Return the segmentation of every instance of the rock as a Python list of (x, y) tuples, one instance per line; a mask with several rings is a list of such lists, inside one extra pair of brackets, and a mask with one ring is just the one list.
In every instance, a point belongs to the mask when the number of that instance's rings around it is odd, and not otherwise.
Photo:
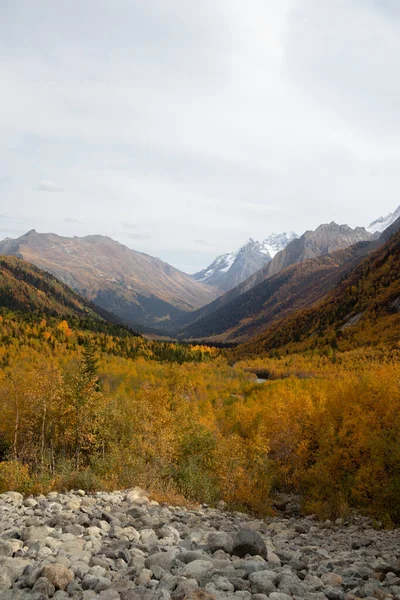
[(310, 524), (306, 523), (299, 523), (295, 525), (295, 531), (300, 534), (306, 534), (309, 532), (310, 528)]
[(189, 592), (184, 598), (184, 600), (217, 600), (215, 595), (206, 591), (207, 590), (199, 589)]
[(23, 501), (23, 505), (26, 507), (30, 508), (34, 508), (38, 506), (38, 502), (33, 498), (29, 497)]
[(67, 568), (62, 564), (56, 563), (44, 566), (41, 572), (41, 577), (46, 577), (54, 586), (56, 590), (65, 590), (70, 582), (74, 579), (74, 574), (71, 570)]
[(228, 553), (232, 553), (233, 545), (233, 541), (231, 537), (227, 533), (223, 532), (213, 532), (209, 534), (207, 542), (209, 548), (212, 553), (218, 550), (222, 550)]
[(165, 570), (170, 570), (174, 558), (175, 553), (167, 552), (158, 552), (151, 555), (145, 560), (145, 565), (147, 568), (151, 568), (154, 566), (158, 566)]
[(29, 526), (22, 529), (21, 534), (21, 538), (23, 541), (34, 540), (40, 540), (46, 538), (51, 530), (51, 529), (45, 526)]
[(23, 500), (23, 495), (20, 493), (14, 491), (10, 491), (5, 493), (5, 496), (9, 498), (12, 502), (17, 504), (21, 504)]
[(197, 580), (213, 569), (213, 563), (208, 560), (195, 560), (186, 565), (182, 573), (183, 576), (188, 578)]
[(267, 552), (266, 546), (259, 533), (250, 529), (242, 529), (236, 536), (233, 541), (232, 553), (239, 557), (243, 557), (249, 554), (253, 556), (257, 555), (266, 556)]
[(321, 575), (321, 579), (324, 584), (325, 585), (331, 587), (340, 586), (342, 583), (342, 577), (339, 575), (335, 573), (324, 573)]
[(135, 502), (140, 498), (145, 497), (146, 495), (145, 491), (139, 487), (135, 487), (131, 489), (126, 491), (126, 498), (127, 502), (131, 503)]
[(0, 557), (0, 571), (5, 577), (3, 585), (9, 580), (13, 583), (22, 575), (26, 567), (27, 567), (31, 564), (29, 560), (23, 558), (17, 557), (14, 558), (10, 557)]
[(280, 559), (275, 552), (274, 552), (269, 548), (267, 548), (267, 560), (269, 564), (273, 567), (280, 567), (281, 565), (281, 561)]
[(27, 498), (0, 493), (0, 600), (69, 600), (183, 600), (188, 597), (222, 600), (302, 600), (349, 600), (362, 597), (366, 600), (400, 599), (400, 565), (399, 561), (400, 531), (374, 530), (369, 520), (354, 514), (343, 522), (321, 523), (313, 517), (299, 518), (299, 502), (288, 496), (284, 515), (261, 520), (239, 512), (226, 512), (204, 505), (190, 510), (149, 501), (143, 490), (135, 489), (125, 492), (87, 494), (75, 492)]
[(120, 595), (117, 591), (112, 589), (107, 589), (109, 590), (103, 590), (99, 595), (99, 600), (120, 600), (121, 596)]
[(51, 597), (54, 595), (55, 591), (55, 587), (51, 581), (48, 578), (44, 577), (39, 577), (36, 581), (33, 587), (33, 591), (36, 592), (43, 594), (45, 596)]
[(274, 571), (266, 570), (255, 572), (249, 576), (249, 580), (251, 584), (251, 590), (253, 594), (262, 593), (268, 595), (277, 590), (275, 585), (278, 580), (278, 575)]
[(12, 549), (12, 545), (10, 542), (6, 541), (0, 539), (0, 556), (11, 557), (13, 553)]
[(10, 589), (12, 586), (12, 582), (10, 577), (8, 574), (3, 572), (2, 574), (0, 571), (0, 591), (4, 591)]
[(191, 592), (198, 588), (198, 582), (194, 579), (185, 579), (180, 583), (179, 583), (175, 590), (172, 592), (171, 596), (172, 600), (183, 600)]
[(152, 573), (151, 570), (147, 569), (142, 569), (138, 576), (137, 575), (136, 581), (137, 585), (147, 585), (150, 581), (152, 577)]

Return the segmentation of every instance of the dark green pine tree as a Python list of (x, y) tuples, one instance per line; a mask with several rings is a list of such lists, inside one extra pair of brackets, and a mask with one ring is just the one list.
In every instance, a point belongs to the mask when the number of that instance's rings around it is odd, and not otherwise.
[(82, 361), (82, 373), (87, 379), (92, 381), (95, 380), (95, 388), (98, 392), (100, 389), (100, 382), (97, 376), (98, 370), (98, 360), (96, 356), (96, 352), (95, 345), (89, 341), (86, 341), (84, 347)]

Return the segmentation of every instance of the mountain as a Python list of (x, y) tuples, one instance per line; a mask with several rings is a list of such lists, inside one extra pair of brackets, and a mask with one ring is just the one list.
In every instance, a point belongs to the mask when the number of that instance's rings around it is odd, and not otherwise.
[(115, 314), (128, 324), (150, 326), (168, 324), (169, 320), (208, 303), (216, 297), (218, 292), (212, 287), (193, 281), (190, 277), (157, 258), (132, 250), (108, 237), (97, 235), (69, 238), (50, 233), (41, 234), (33, 230), (17, 239), (6, 239), (0, 242), (0, 254), (18, 256), (49, 272), (100, 307)]
[(390, 213), (384, 217), (381, 217), (371, 223), (367, 228), (368, 231), (372, 233), (380, 233), (384, 231), (400, 217), (400, 206), (392, 213)]
[(99, 323), (111, 322), (113, 324), (120, 324), (119, 318), (95, 306), (52, 275), (21, 259), (13, 256), (0, 256), (0, 308), (20, 312), (64, 319), (84, 319)]
[(314, 231), (307, 231), (300, 237), (291, 241), (287, 247), (282, 251), (278, 253), (267, 267), (267, 276), (271, 276), (277, 273), (286, 267), (309, 259), (328, 254), (340, 249), (346, 248), (356, 243), (371, 239), (372, 235), (363, 228), (359, 227), (353, 229), (346, 225), (339, 225), (334, 222), (321, 225)]
[(215, 287), (222, 292), (226, 292), (234, 288), (245, 280), (268, 264), (275, 255), (282, 250), (294, 239), (298, 237), (296, 233), (292, 232), (285, 232), (280, 234), (273, 233), (261, 242), (255, 241), (250, 238), (246, 244), (235, 252), (221, 255), (216, 258), (208, 267), (192, 276), (195, 281), (201, 282)]
[[(346, 225), (338, 225), (334, 223), (319, 226), (315, 231), (307, 231), (299, 238), (293, 239), (284, 250), (278, 252), (268, 264), (237, 286), (211, 303), (179, 319), (181, 326), (178, 335), (189, 338), (206, 336), (200, 332), (200, 320), (214, 313), (218, 310), (224, 308), (229, 312), (231, 302), (242, 297), (245, 293), (292, 265), (304, 262), (309, 259), (316, 258), (329, 254), (337, 250), (344, 249), (360, 242), (372, 240), (373, 236), (363, 228), (352, 229)], [(207, 332), (215, 326), (203, 321)], [(192, 330), (192, 324), (199, 322)], [(214, 317), (211, 318), (214, 323)]]
[(179, 336), (188, 339), (205, 339), (215, 342), (243, 342), (262, 332), (265, 327), (300, 308), (308, 307), (336, 286), (342, 277), (370, 251), (372, 242), (360, 242), (354, 246), (326, 255), (291, 265), (235, 298), (210, 314), (203, 317), (181, 330)]
[(205, 269), (193, 275), (195, 281), (204, 283), (215, 287), (222, 291), (228, 291), (246, 279), (271, 261), (271, 257), (267, 249), (260, 243), (250, 238), (246, 244), (234, 253), (223, 254), (219, 256)]
[(274, 323), (261, 334), (238, 348), (238, 355), (245, 356), (251, 354), (257, 354), (279, 348), (285, 348), (289, 351), (310, 349), (325, 346), (346, 350), (362, 345), (378, 344), (382, 342), (397, 345), (400, 335), (400, 217), (391, 229), (385, 231), (381, 238), (384, 244), (372, 252), (350, 271), (337, 286), (320, 301), (307, 308), (299, 310), (289, 316)]
[(295, 232), (284, 232), (280, 234), (273, 233), (266, 238), (264, 240), (261, 244), (262, 248), (269, 253), (272, 259), (278, 252), (283, 250), (291, 241), (299, 237)]

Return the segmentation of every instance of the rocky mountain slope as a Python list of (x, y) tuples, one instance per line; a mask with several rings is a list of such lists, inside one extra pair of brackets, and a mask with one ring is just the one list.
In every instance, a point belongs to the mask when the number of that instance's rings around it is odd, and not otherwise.
[(228, 291), (246, 279), (271, 261), (271, 257), (268, 251), (259, 242), (249, 239), (245, 245), (235, 252), (221, 255), (216, 258), (207, 268), (193, 275), (193, 280), (213, 286), (224, 292)]
[(366, 229), (373, 234), (382, 232), (395, 222), (400, 216), (400, 205), (394, 212), (387, 215), (379, 218), (371, 223)]
[(400, 594), (399, 530), (385, 531), (374, 529), (370, 520), (355, 515), (345, 520), (318, 522), (312, 517), (296, 518), (288, 514), (264, 519), (257, 519), (246, 514), (201, 506), (193, 510), (161, 504), (150, 500), (139, 487), (125, 492), (87, 494), (83, 491), (26, 498), (14, 491), (0, 495), (0, 597), (4, 600), (44, 600), (50, 597), (59, 600), (74, 598), (81, 600), (264, 600), (287, 600), (303, 598), (309, 600), (349, 600), (359, 598), (397, 598)]
[(299, 237), (296, 233), (292, 231), (293, 232), (285, 232), (278, 234), (273, 233), (266, 237), (260, 245), (269, 253), (272, 259), (279, 252), (285, 249), (288, 244), (295, 239)]
[(92, 236), (67, 238), (52, 234), (41, 234), (33, 230), (17, 239), (6, 239), (0, 242), (0, 255), (15, 255), (49, 272), (87, 298), (106, 310), (114, 313), (128, 324), (161, 325), (171, 319), (208, 303), (218, 295), (214, 288), (195, 282), (187, 275), (156, 258), (132, 250), (108, 237), (100, 236)]
[(235, 252), (221, 255), (216, 258), (208, 267), (193, 275), (193, 279), (215, 287), (222, 292), (226, 292), (234, 288), (269, 263), (275, 255), (286, 247), (290, 242), (299, 237), (293, 232), (286, 232), (279, 234), (273, 233), (261, 242), (255, 241), (250, 238), (246, 244)]
[(0, 308), (27, 313), (38, 313), (44, 317), (49, 316), (65, 319), (89, 319), (96, 322), (108, 321), (114, 324), (121, 322), (117, 317), (97, 307), (50, 274), (21, 259), (11, 256), (0, 256)]
[(334, 288), (341, 278), (351, 270), (373, 247), (371, 242), (361, 242), (355, 246), (290, 266), (262, 282), (218, 309), (179, 331), (180, 337), (187, 339), (207, 339), (214, 342), (243, 342), (262, 332), (267, 326), (301, 308), (308, 307)]
[[(192, 333), (188, 326), (225, 307), (246, 292), (280, 272), (287, 267), (304, 261), (331, 253), (338, 250), (347, 248), (359, 242), (371, 240), (373, 236), (363, 228), (352, 229), (346, 225), (338, 225), (334, 223), (319, 226), (315, 231), (307, 231), (300, 238), (292, 240), (285, 249), (277, 253), (273, 259), (264, 267), (255, 273), (242, 283), (204, 307), (180, 318), (181, 327), (178, 334), (192, 337)], [(196, 326), (196, 333), (195, 338), (200, 331)]]
[(319, 302), (310, 307), (295, 312), (286, 318), (275, 322), (260, 335), (239, 347), (238, 352), (245, 355), (260, 353), (270, 349), (288, 346), (302, 350), (312, 347), (328, 345), (335, 348), (346, 349), (362, 345), (375, 344), (384, 342), (392, 345), (397, 343), (400, 336), (400, 218), (382, 234), (381, 239), (384, 244), (372, 252), (359, 264), (328, 294)]

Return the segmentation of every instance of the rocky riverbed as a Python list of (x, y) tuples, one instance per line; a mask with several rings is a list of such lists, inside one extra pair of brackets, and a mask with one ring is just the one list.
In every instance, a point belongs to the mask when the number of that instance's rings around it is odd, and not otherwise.
[(280, 600), (300, 599), (315, 600), (336, 600), (400, 598), (400, 531), (376, 531), (368, 519), (356, 516), (345, 522), (321, 523), (313, 518), (277, 517), (259, 520), (245, 514), (202, 506), (195, 510), (159, 504), (150, 500), (142, 490), (137, 488), (123, 492), (86, 494), (82, 491), (25, 498), (14, 491), (0, 495), (0, 596), (1, 600), (90, 599), (111, 600)]

